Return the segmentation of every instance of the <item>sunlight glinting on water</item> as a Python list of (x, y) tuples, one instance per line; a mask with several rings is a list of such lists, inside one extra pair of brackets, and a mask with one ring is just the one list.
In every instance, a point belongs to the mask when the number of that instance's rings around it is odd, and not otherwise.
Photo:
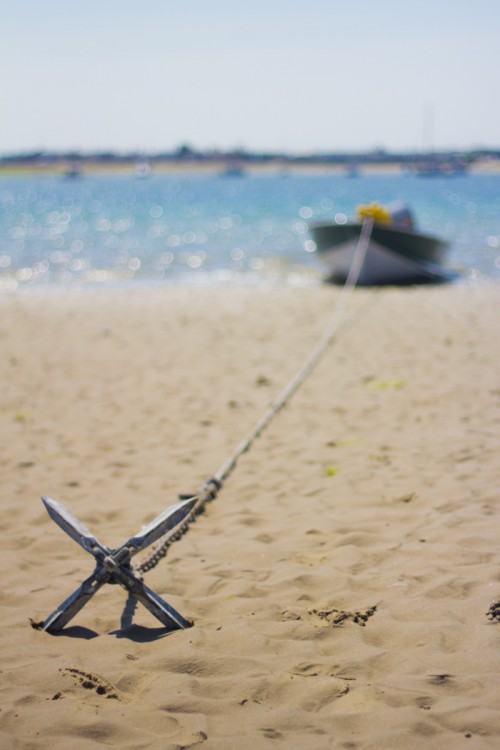
[(12, 291), (20, 286), (42, 284), (98, 283), (134, 279), (179, 282), (242, 281), (273, 280), (279, 283), (310, 283), (321, 279), (321, 272), (308, 224), (320, 220), (342, 224), (351, 219), (360, 203), (405, 201), (414, 212), (419, 229), (450, 240), (449, 262), (467, 268), (471, 277), (500, 277), (500, 202), (497, 175), (466, 176), (426, 180), (410, 175), (368, 176), (350, 179), (338, 174), (252, 176), (235, 179), (208, 176), (153, 175), (140, 181), (132, 176), (82, 177), (72, 180), (55, 177), (0, 178), (0, 290)]

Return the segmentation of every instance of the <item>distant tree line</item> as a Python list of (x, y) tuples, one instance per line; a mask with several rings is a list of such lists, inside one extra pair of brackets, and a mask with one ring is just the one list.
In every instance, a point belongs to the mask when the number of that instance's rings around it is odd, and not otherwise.
[(120, 164), (136, 164), (144, 160), (151, 164), (160, 163), (207, 163), (216, 162), (237, 163), (243, 165), (274, 163), (290, 164), (371, 165), (394, 163), (394, 164), (420, 164), (432, 161), (462, 164), (468, 166), (479, 160), (487, 158), (500, 159), (500, 149), (478, 149), (466, 151), (448, 150), (437, 151), (393, 152), (382, 149), (378, 149), (367, 152), (332, 152), (301, 154), (294, 154), (278, 152), (256, 152), (243, 149), (225, 150), (196, 150), (185, 144), (172, 151), (149, 153), (135, 151), (124, 153), (109, 151), (95, 152), (63, 151), (37, 151), (4, 155), (0, 159), (0, 164), (9, 165), (37, 164), (47, 166), (70, 162), (83, 164), (89, 162), (105, 165)]

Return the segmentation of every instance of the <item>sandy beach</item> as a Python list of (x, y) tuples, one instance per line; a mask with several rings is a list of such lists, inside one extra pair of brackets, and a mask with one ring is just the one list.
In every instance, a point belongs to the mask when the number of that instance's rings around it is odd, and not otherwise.
[(155, 750), (246, 750), (282, 748), (286, 750), (496, 748), (500, 745), (500, 623), (486, 616), (491, 604), (500, 599), (498, 427), (500, 420), (497, 337), (500, 286), (461, 286), (354, 291), (344, 327), (313, 373), (243, 457), (215, 500), (144, 580), (195, 625), (170, 634), (139, 604), (130, 627), (120, 627), (127, 594), (118, 586), (105, 585), (58, 636), (35, 629), (93, 570), (92, 559), (52, 522), (39, 499), (43, 494), (62, 502), (107, 546), (116, 548), (183, 494), (193, 493), (220, 468), (303, 364), (323, 332), (340, 294), (336, 287), (270, 288), (229, 287), (25, 292), (0, 297), (2, 600), (0, 743), (5, 750), (89, 750), (103, 746)]

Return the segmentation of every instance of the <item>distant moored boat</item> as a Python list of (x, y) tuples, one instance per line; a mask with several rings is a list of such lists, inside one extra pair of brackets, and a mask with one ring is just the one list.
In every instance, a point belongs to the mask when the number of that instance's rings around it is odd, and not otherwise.
[(449, 280), (452, 275), (450, 271), (442, 266), (448, 243), (438, 238), (420, 233), (415, 230), (412, 217), (408, 209), (401, 204), (388, 209), (373, 204), (358, 209), (358, 221), (339, 223), (318, 223), (310, 226), (317, 253), (327, 268), (327, 280), (337, 283), (344, 283), (347, 278), (359, 240), (363, 217), (370, 216), (374, 221), (364, 262), (357, 283), (364, 286), (390, 284), (394, 285), (442, 281)]

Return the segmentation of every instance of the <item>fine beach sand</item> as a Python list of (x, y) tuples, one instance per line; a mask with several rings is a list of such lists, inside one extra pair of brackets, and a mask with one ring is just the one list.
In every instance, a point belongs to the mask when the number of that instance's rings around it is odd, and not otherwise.
[(487, 618), (488, 607), (500, 598), (500, 504), (498, 337), (499, 286), (460, 286), (355, 291), (348, 308), (349, 323), (298, 392), (243, 457), (215, 501), (144, 581), (196, 625), (168, 635), (142, 606), (137, 607), (132, 628), (119, 629), (126, 596), (120, 587), (105, 585), (58, 637), (33, 628), (59, 605), (93, 571), (92, 559), (50, 520), (39, 498), (45, 494), (65, 504), (104, 544), (115, 547), (217, 471), (307, 359), (326, 326), (340, 293), (335, 287), (278, 288), (171, 288), (133, 291), (25, 292), (0, 297), (2, 604), (0, 746), (6, 750), (122, 748), (225, 750), (328, 750), (332, 748), (439, 749), (500, 747), (500, 623)]

